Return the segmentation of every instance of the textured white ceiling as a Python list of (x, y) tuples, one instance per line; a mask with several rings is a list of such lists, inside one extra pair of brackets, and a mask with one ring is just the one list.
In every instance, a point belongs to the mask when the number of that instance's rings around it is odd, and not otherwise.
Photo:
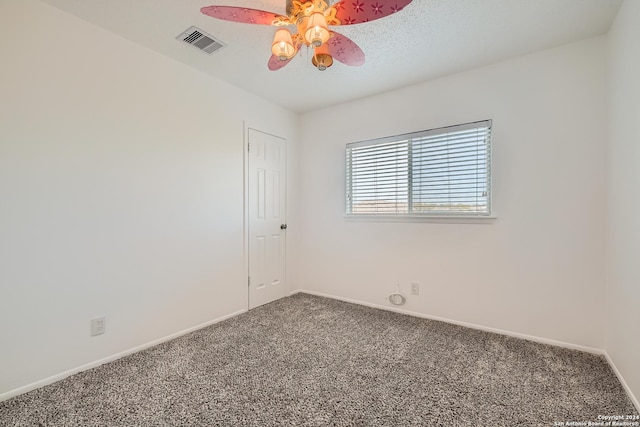
[[(310, 63), (311, 56), (306, 48), (283, 69), (273, 72), (266, 68), (275, 27), (236, 23), (217, 20), (199, 13), (201, 7), (215, 4), (254, 8), (284, 14), (286, 0), (41, 0), (94, 24), (297, 112), (304, 112), (363, 97), (547, 48), (606, 33), (623, 0), (415, 0), (401, 12), (369, 23), (334, 28), (357, 43), (366, 54), (366, 64), (360, 67), (351, 67), (338, 63), (324, 72), (317, 71)], [(174, 38), (193, 24), (225, 42), (226, 47), (212, 55), (204, 54), (178, 41)]]

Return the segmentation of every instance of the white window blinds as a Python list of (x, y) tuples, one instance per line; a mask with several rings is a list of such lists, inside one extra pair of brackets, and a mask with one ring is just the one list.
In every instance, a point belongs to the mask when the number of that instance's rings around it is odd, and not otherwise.
[(348, 215), (473, 216), (491, 216), (490, 172), (491, 152), (491, 120), (487, 120), (376, 140), (347, 144), (346, 151), (346, 211)]

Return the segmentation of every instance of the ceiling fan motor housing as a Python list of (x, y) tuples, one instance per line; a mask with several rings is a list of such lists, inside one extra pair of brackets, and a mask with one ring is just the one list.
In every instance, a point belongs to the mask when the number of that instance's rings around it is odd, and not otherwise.
[(286, 12), (288, 16), (295, 19), (299, 19), (303, 16), (308, 16), (312, 13), (316, 11), (320, 12), (325, 13), (329, 6), (326, 1), (322, 0), (310, 0), (306, 1), (288, 0), (286, 2)]

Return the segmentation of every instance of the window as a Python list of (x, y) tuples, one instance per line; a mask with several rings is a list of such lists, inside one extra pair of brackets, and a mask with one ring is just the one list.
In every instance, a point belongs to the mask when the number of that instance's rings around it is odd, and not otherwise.
[(346, 144), (346, 215), (361, 216), (491, 216), (491, 120), (487, 120), (375, 140)]

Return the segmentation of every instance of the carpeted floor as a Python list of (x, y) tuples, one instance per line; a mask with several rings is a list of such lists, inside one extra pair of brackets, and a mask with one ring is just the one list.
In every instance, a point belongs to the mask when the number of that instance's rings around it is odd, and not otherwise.
[(0, 403), (0, 426), (410, 426), (554, 426), (554, 422), (597, 421), (599, 415), (629, 415), (637, 413), (607, 363), (601, 357), (428, 320), (388, 312), (299, 293), (247, 313), (4, 402)]

